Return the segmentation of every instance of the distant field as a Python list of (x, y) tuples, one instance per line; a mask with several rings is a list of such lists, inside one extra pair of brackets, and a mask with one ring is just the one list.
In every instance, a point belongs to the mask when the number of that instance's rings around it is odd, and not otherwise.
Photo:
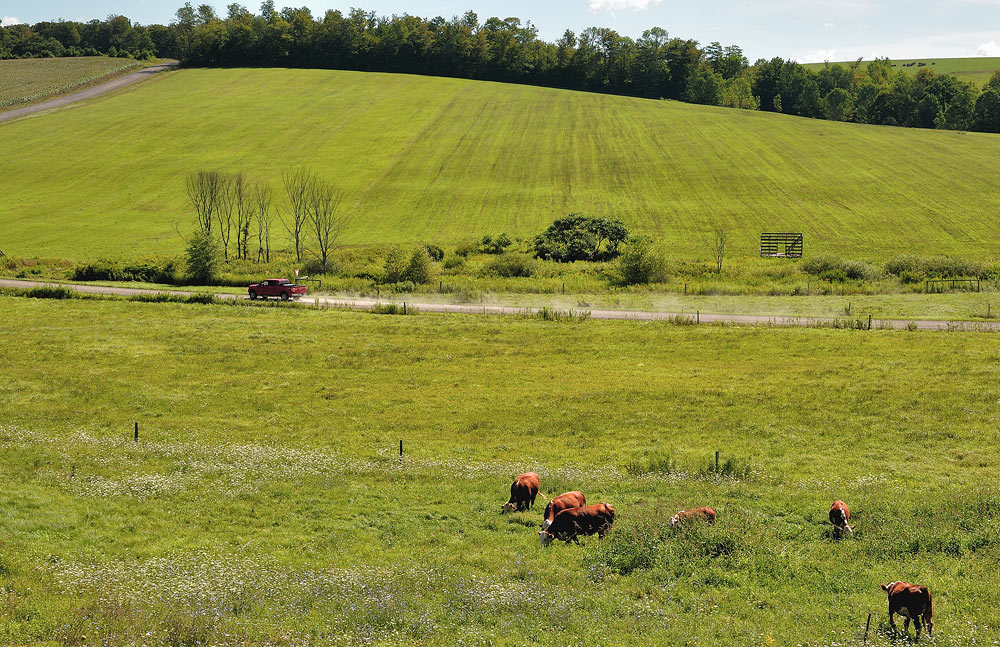
[[(0, 643), (15, 645), (145, 644), (398, 645), (858, 645), (871, 612), (870, 645), (889, 646), (881, 583), (903, 578), (930, 586), (934, 596), (936, 646), (995, 645), (1000, 641), (999, 581), (995, 576), (1000, 550), (1000, 450), (995, 423), (1000, 381), (996, 337), (986, 334), (691, 327), (625, 322), (554, 323), (531, 319), (420, 315), (407, 317), (281, 308), (39, 300), (0, 297), (0, 508)], [(527, 468), (539, 471), (546, 496), (580, 487), (590, 500), (613, 503), (619, 519), (608, 539), (540, 550), (536, 536), (543, 500), (529, 513), (500, 517), (512, 476)], [(675, 511), (701, 504), (718, 508), (719, 524), (675, 533), (666, 522)], [(826, 509), (838, 496), (852, 505), (858, 530), (851, 541), (832, 541)], [(736, 463), (727, 477), (706, 471), (715, 450)], [(140, 442), (131, 440), (134, 420), (140, 423)]]
[(128, 69), (141, 66), (142, 62), (129, 59), (101, 57), (70, 57), (61, 58), (0, 60), (0, 109), (58, 94)]
[(212, 168), (247, 172), (252, 179), (269, 181), (278, 191), (283, 170), (307, 165), (347, 191), (344, 206), (356, 215), (344, 243), (434, 241), (445, 246), (488, 233), (531, 237), (567, 211), (620, 217), (635, 231), (661, 237), (672, 255), (707, 258), (712, 224), (728, 228), (733, 255), (754, 255), (760, 231), (804, 231), (808, 251), (879, 259), (902, 252), (992, 257), (1000, 234), (1000, 192), (996, 192), (996, 160), (1000, 154), (1000, 136), (855, 125), (770, 114), (524, 86), (429, 77), (316, 70), (248, 69), (194, 69), (180, 71), (107, 99), (0, 126), (3, 141), (18, 143), (6, 151), (5, 188), (0, 198), (0, 247), (10, 256), (54, 256), (78, 260), (110, 255), (175, 254), (184, 246), (174, 227), (192, 227), (183, 181), (188, 172)]
[[(948, 74), (953, 75), (964, 81), (970, 81), (981, 87), (990, 80), (991, 76), (1000, 68), (1000, 57), (975, 57), (971, 58), (944, 58), (906, 59), (892, 60), (893, 66), (913, 74), (925, 67), (930, 69), (939, 74)], [(816, 70), (820, 69), (826, 64), (822, 63), (806, 64), (806, 67)], [(852, 62), (841, 62), (842, 65), (848, 65)], [(867, 62), (863, 60), (862, 65)], [(924, 63), (923, 67), (919, 63)]]

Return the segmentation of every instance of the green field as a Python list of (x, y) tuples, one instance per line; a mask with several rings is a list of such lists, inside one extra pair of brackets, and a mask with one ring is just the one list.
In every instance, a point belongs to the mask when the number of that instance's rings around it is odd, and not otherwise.
[[(620, 644), (859, 645), (867, 616), (874, 613), (869, 644), (888, 645), (880, 583), (901, 578), (929, 585), (934, 595), (936, 645), (996, 645), (1000, 640), (996, 567), (1000, 552), (1000, 452), (996, 429), (1000, 357), (992, 334), (707, 327), (587, 321), (581, 323), (423, 315), (405, 317), (282, 308), (0, 298), (0, 442), (4, 457), (0, 470), (0, 643), (29, 645), (248, 644), (616, 645)], [(538, 470), (546, 494), (577, 488), (616, 507), (617, 525), (607, 540), (541, 550), (535, 533), (541, 511), (499, 517), (511, 478), (525, 468)], [(677, 509), (710, 504), (720, 511), (717, 526), (673, 533), (665, 522)], [(850, 541), (832, 541), (826, 508), (838, 496), (852, 504), (858, 531)], [(726, 475), (707, 470), (715, 450), (736, 463)], [(134, 420), (140, 421), (140, 442), (131, 441)]]
[(858, 258), (884, 258), (901, 252), (991, 258), (1000, 232), (995, 162), (1000, 151), (1000, 136), (855, 125), (761, 113), (522, 86), (427, 77), (315, 70), (201, 69), (173, 72), (128, 92), (63, 111), (0, 126), (5, 141), (18, 142), (6, 153), (5, 188), (0, 202), (0, 248), (11, 257), (50, 256), (79, 260), (99, 257), (178, 253), (184, 244), (174, 229), (191, 227), (183, 180), (188, 172), (213, 168), (243, 172), (279, 187), (282, 170), (308, 165), (348, 192), (344, 205), (356, 215), (344, 243), (433, 241), (445, 245), (490, 232), (532, 237), (558, 216), (573, 211), (621, 217), (633, 230), (657, 236), (679, 257), (706, 257), (713, 223), (729, 228), (734, 255), (754, 255), (760, 231), (805, 231), (808, 250)]
[(18, 59), (0, 61), (0, 109), (44, 98), (65, 92), (135, 67), (142, 66), (142, 62), (128, 59), (101, 57), (76, 57), (74, 58)]
[[(914, 75), (919, 69), (929, 69), (939, 75), (946, 74), (955, 76), (961, 80), (973, 82), (980, 87), (984, 86), (996, 71), (1000, 69), (1000, 57), (972, 57), (968, 58), (951, 58), (895, 59), (891, 61), (895, 67)], [(820, 70), (827, 64), (823, 63), (811, 63), (804, 66), (814, 70)], [(840, 65), (849, 65), (853, 62), (839, 62)], [(862, 65), (867, 64), (863, 60)]]

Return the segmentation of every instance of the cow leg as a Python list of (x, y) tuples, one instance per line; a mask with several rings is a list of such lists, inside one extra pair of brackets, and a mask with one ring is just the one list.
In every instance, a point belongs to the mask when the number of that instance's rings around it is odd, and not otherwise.
[(916, 639), (919, 640), (921, 628), (921, 625), (919, 617), (912, 618), (914, 624), (916, 635)]
[(904, 633), (908, 634), (909, 627), (911, 619), (909, 617), (905, 617), (904, 620)]
[(927, 628), (928, 637), (933, 638), (933, 624), (932, 620), (925, 616), (925, 624)]
[(891, 610), (889, 613), (889, 623), (893, 633), (896, 633), (897, 629), (894, 619), (894, 614)]

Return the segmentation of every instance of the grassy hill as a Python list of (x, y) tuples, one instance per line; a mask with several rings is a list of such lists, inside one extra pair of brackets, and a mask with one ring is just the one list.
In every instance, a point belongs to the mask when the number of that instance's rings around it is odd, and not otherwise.
[[(1000, 57), (972, 57), (968, 58), (946, 58), (900, 59), (891, 61), (894, 66), (915, 75), (919, 69), (928, 68), (939, 74), (948, 74), (953, 75), (964, 81), (970, 81), (981, 87), (987, 82), (996, 71), (1000, 69)], [(804, 66), (816, 70), (821, 69), (826, 63), (812, 63)], [(849, 65), (851, 62), (841, 62), (840, 65)]]
[(279, 187), (282, 170), (308, 165), (347, 191), (345, 206), (357, 214), (344, 240), (355, 243), (433, 241), (446, 245), (491, 232), (531, 237), (558, 216), (573, 211), (622, 217), (634, 230), (662, 237), (677, 256), (706, 256), (711, 227), (718, 222), (729, 228), (735, 254), (755, 254), (758, 233), (767, 230), (805, 231), (807, 250), (876, 258), (904, 252), (991, 256), (1000, 230), (995, 162), (1000, 154), (1000, 136), (865, 126), (667, 102), (456, 79), (319, 70), (201, 69), (176, 72), (134, 90), (69, 109), (0, 125), (0, 135), (8, 143), (0, 208), (0, 249), (13, 256), (46, 255), (80, 260), (109, 255), (173, 254), (183, 249), (174, 225), (189, 230), (191, 218), (184, 191), (185, 174), (202, 169), (241, 171)]
[(65, 92), (112, 76), (129, 69), (143, 66), (142, 62), (129, 59), (102, 57), (74, 57), (68, 58), (27, 59), (0, 60), (0, 110)]

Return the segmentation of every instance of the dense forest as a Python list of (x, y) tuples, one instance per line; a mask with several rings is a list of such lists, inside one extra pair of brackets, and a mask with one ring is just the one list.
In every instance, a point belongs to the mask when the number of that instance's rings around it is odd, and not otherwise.
[(193, 66), (274, 66), (410, 73), (520, 83), (785, 113), (807, 117), (883, 125), (1000, 132), (1000, 72), (983, 89), (924, 67), (912, 76), (883, 58), (869, 63), (830, 64), (816, 72), (781, 58), (757, 60), (752, 66), (738, 46), (723, 47), (718, 41), (703, 47), (693, 40), (670, 36), (666, 30), (654, 26), (636, 40), (606, 28), (589, 28), (578, 34), (568, 30), (554, 44), (539, 39), (534, 25), (516, 18), (489, 18), (484, 22), (473, 12), (447, 20), (441, 17), (429, 19), (408, 15), (386, 17), (359, 9), (314, 16), (307, 7), (276, 10), (272, 0), (266, 0), (256, 15), (240, 4), (229, 4), (227, 16), (219, 16), (210, 5), (185, 3), (169, 25), (139, 25), (120, 15), (84, 23), (64, 21), (0, 27), (0, 58), (94, 55), (177, 58)]

